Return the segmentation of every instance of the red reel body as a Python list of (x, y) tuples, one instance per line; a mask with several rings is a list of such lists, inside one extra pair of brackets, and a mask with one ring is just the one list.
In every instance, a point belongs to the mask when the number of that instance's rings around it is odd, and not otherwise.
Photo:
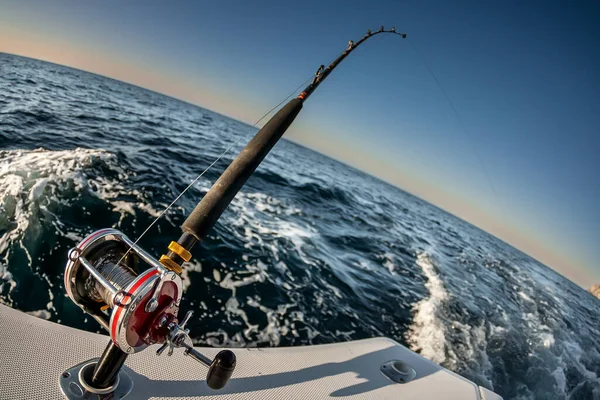
[[(176, 273), (167, 269), (119, 231), (112, 229), (103, 229), (90, 235), (80, 242), (69, 254), (69, 260), (65, 273), (65, 286), (69, 297), (85, 311), (89, 313), (107, 328), (114, 343), (122, 350), (130, 354), (143, 350), (150, 344), (165, 343), (169, 332), (168, 326), (172, 323), (178, 324), (177, 316), (182, 295), (182, 280)], [(138, 274), (136, 270), (140, 260), (150, 267)], [(109, 308), (111, 313), (106, 315)]]

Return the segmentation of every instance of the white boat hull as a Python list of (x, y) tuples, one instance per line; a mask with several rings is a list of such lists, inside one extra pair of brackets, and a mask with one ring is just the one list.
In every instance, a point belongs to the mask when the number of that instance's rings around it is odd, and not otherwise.
[[(344, 399), (474, 399), (497, 400), (501, 397), (429, 361), (386, 337), (364, 340), (326, 345), (275, 348), (233, 349), (237, 357), (237, 367), (227, 386), (221, 391), (213, 391), (205, 384), (206, 369), (179, 351), (171, 357), (157, 357), (152, 348), (127, 358), (125, 372), (133, 379), (134, 387), (126, 399), (265, 399), (317, 399), (334, 397)], [(108, 342), (108, 336), (86, 332), (33, 317), (0, 304), (0, 399), (64, 399), (59, 383), (62, 372), (79, 363), (99, 356)], [(408, 383), (401, 384), (393, 382), (380, 371), (381, 366), (391, 360), (402, 360), (416, 370), (416, 378)], [(202, 348), (205, 354), (212, 357), (221, 349), (215, 348)]]

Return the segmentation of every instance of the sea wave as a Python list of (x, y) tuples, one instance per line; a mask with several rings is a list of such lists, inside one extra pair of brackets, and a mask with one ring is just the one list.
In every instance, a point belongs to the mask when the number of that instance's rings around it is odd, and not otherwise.
[[(211, 232), (197, 247), (183, 274), (185, 293), (181, 308), (197, 312), (188, 325), (195, 343), (219, 346), (282, 346), (316, 344), (381, 336), (390, 337), (459, 374), (508, 398), (600, 399), (600, 329), (596, 323), (599, 302), (574, 284), (499, 240), (405, 192), (315, 152), (282, 139), (243, 188)], [(180, 235), (180, 224), (256, 129), (198, 107), (85, 72), (0, 53), (0, 201), (0, 301), (36, 316), (90, 331), (100, 331), (98, 324), (83, 314), (64, 294), (62, 274), (68, 250), (93, 230), (113, 226), (135, 240), (194, 178), (231, 144), (239, 140), (232, 151), (215, 164), (139, 242), (150, 254), (162, 254), (169, 242)]]

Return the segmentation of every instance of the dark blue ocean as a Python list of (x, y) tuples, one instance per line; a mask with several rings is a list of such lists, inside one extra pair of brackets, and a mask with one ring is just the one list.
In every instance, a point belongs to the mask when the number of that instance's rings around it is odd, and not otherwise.
[[(299, 145), (284, 140), (279, 143), (229, 207), (208, 239), (194, 250), (194, 260), (184, 274), (186, 287), (182, 310), (196, 310), (189, 327), (196, 343), (217, 346), (293, 346), (336, 342), (379, 336), (390, 337), (449, 369), (510, 399), (600, 399), (600, 300), (528, 256), (483, 231), (395, 187)], [(170, 241), (180, 236), (180, 223), (257, 129), (199, 107), (117, 81), (73, 69), (0, 53), (0, 302), (62, 324), (93, 331), (101, 329), (65, 296), (62, 280), (67, 251), (93, 230), (113, 226), (135, 239), (182, 189), (232, 143), (242, 136), (234, 151), (219, 161), (141, 241), (142, 246), (159, 257)]]

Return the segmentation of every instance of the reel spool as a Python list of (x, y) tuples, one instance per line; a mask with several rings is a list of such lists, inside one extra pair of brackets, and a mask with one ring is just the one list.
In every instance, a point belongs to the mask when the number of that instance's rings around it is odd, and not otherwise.
[[(108, 330), (113, 341), (122, 351), (131, 354), (141, 351), (151, 344), (164, 343), (168, 340), (169, 332), (168, 325), (178, 323), (177, 316), (182, 295), (182, 281), (178, 274), (166, 268), (120, 232), (114, 229), (104, 229), (91, 234), (70, 251), (64, 277), (67, 294), (78, 306), (91, 315)], [(148, 268), (139, 273), (140, 261), (146, 262)]]

